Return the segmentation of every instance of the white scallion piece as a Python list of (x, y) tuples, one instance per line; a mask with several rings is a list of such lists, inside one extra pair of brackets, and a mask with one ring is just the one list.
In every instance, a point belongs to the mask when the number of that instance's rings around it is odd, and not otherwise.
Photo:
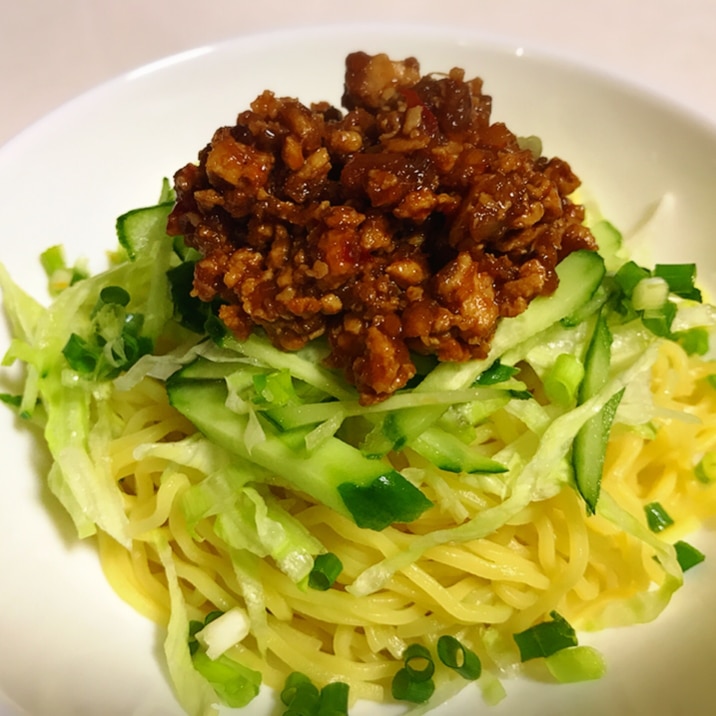
[(204, 646), (208, 657), (213, 660), (217, 659), (230, 648), (244, 639), (250, 631), (250, 621), (245, 611), (239, 607), (234, 607), (222, 615), (211, 621), (196, 635), (197, 640)]

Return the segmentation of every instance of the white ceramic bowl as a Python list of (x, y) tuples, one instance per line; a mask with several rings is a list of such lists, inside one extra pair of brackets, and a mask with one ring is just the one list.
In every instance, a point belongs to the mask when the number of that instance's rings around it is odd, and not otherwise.
[[(100, 267), (104, 251), (113, 247), (114, 217), (130, 208), (155, 202), (161, 179), (192, 159), (218, 125), (228, 123), (265, 87), (308, 101), (341, 98), (344, 56), (352, 50), (385, 51), (397, 58), (415, 55), (425, 71), (444, 71), (455, 65), (485, 79), (485, 90), (494, 97), (494, 119), (505, 121), (516, 133), (540, 135), (546, 154), (567, 158), (607, 217), (629, 233), (656, 204), (662, 207), (648, 247), (659, 260), (698, 261), (702, 280), (709, 282), (716, 268), (716, 260), (710, 248), (716, 217), (716, 131), (646, 91), (562, 57), (458, 29), (397, 28), (354, 26), (249, 37), (169, 58), (107, 84), (51, 114), (0, 149), (1, 257), (15, 277), (36, 296), (43, 296), (44, 281), (36, 257), (52, 243), (64, 243), (70, 259), (87, 255)], [(92, 546), (75, 542), (68, 518), (59, 511), (41, 482), (48, 460), (31, 434), (17, 428), (8, 410), (0, 411), (3, 454), (0, 536), (0, 689), (31, 716), (75, 716), (178, 715), (162, 664), (160, 632), (122, 603), (106, 584)], [(704, 532), (693, 539), (707, 553), (707, 561), (691, 573), (668, 611), (654, 624), (586, 636), (582, 640), (604, 649), (610, 673), (600, 682), (568, 686), (509, 681), (507, 700), (493, 708), (483, 705), (478, 692), (470, 689), (435, 714), (578, 714), (588, 716), (606, 713), (703, 716), (713, 713), (712, 665), (716, 659), (716, 539)], [(271, 713), (269, 696), (244, 710), (252, 716)], [(8, 332), (0, 325), (0, 350), (7, 346)], [(357, 708), (355, 715), (379, 712), (374, 708)]]

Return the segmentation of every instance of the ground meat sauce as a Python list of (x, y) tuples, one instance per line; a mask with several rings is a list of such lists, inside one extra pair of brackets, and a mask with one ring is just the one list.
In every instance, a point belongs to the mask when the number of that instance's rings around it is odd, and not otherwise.
[(194, 294), (205, 301), (220, 300), (220, 318), (240, 340), (260, 325), (275, 345), (290, 352), (325, 334), (330, 344), (329, 366), (343, 370), (366, 404), (380, 401), (405, 385), (417, 372), (411, 354), (430, 354), (442, 361), (461, 361), (486, 355), (499, 318), (522, 313), (532, 299), (556, 289), (555, 264), (574, 249), (594, 249), (593, 237), (583, 225), (583, 209), (567, 197), (580, 183), (565, 161), (534, 156), (502, 122), (491, 123), (491, 98), (483, 93), (481, 79), (466, 80), (460, 68), (443, 75), (422, 75), (416, 58), (395, 62), (386, 56), (356, 52), (347, 57), (342, 111), (325, 102), (308, 106), (265, 90), (237, 119), (236, 125), (218, 129), (195, 163), (175, 173), (176, 205), (169, 218), (168, 233), (181, 236), (203, 256), (195, 267)]

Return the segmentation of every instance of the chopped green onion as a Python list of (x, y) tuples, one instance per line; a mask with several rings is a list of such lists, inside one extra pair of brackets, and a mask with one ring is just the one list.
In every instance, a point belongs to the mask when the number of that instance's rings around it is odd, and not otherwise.
[(435, 355), (427, 355), (416, 353), (411, 353), (411, 359), (416, 369), (416, 377), (418, 381), (432, 371), (437, 366), (439, 361)]
[(683, 572), (688, 570), (705, 560), (705, 555), (695, 547), (684, 541), (681, 540), (674, 543), (674, 547), (676, 552), (676, 558)]
[(167, 271), (167, 277), (169, 282), (171, 295), (175, 313), (181, 325), (190, 330), (197, 333), (204, 333), (204, 327), (210, 314), (211, 304), (203, 301), (197, 297), (191, 295), (195, 265), (193, 261), (185, 261)]
[(64, 255), (64, 251), (62, 245), (56, 245), (48, 248), (40, 254), (40, 263), (48, 278), (52, 278), (53, 274), (58, 271), (66, 268), (66, 263)]
[(404, 667), (410, 676), (411, 680), (418, 682), (429, 680), (433, 675), (435, 670), (435, 666), (429, 650), (424, 646), (420, 644), (413, 644), (404, 649), (403, 656)]
[(203, 621), (199, 620), (191, 620), (189, 624), (188, 645), (194, 667), (212, 686), (223, 702), (230, 707), (239, 708), (244, 706), (254, 699), (258, 693), (262, 678), (260, 672), (254, 670), (247, 667), (224, 654), (215, 659), (210, 658), (200, 644), (196, 637), (208, 624), (222, 616), (224, 612), (216, 609), (207, 614)]
[(125, 315), (123, 330), (122, 332), (123, 336), (132, 335), (130, 336), (138, 337), (144, 324), (144, 315), (140, 313), (129, 313)]
[[(360, 484), (347, 481), (339, 484), (337, 489), (341, 499), (359, 526), (382, 531), (386, 525), (396, 521), (410, 522), (433, 504), (422, 492), (395, 470), (388, 469), (371, 482)], [(395, 517), (396, 514), (402, 515), (398, 521)]]
[(246, 705), (258, 695), (261, 679), (261, 674), (224, 655), (213, 660), (208, 657), (205, 651), (198, 649), (192, 654), (192, 664), (212, 686), (222, 701), (228, 706), (234, 708), (240, 708)]
[(633, 289), (632, 296), (632, 304), (635, 310), (639, 311), (660, 309), (668, 300), (669, 296), (669, 285), (663, 278), (657, 277), (646, 277), (639, 281)]
[(703, 483), (708, 484), (716, 480), (716, 452), (706, 452), (694, 469), (695, 474), (698, 480)]
[(487, 672), (480, 682), (480, 688), (483, 700), (487, 706), (495, 706), (501, 702), (506, 698), (507, 694), (506, 690), (501, 680), (495, 676)]
[(215, 343), (219, 344), (228, 334), (228, 330), (225, 323), (217, 316), (212, 313), (209, 313), (203, 326), (203, 330)]
[(348, 707), (349, 685), (344, 682), (332, 682), (327, 684), (321, 689), (319, 702), (317, 716), (347, 716), (348, 712)]
[(584, 375), (584, 367), (580, 360), (571, 354), (563, 353), (558, 355), (552, 368), (545, 377), (544, 382), (545, 393), (551, 402), (564, 407), (568, 406), (576, 401), (578, 390)]
[(125, 310), (131, 299), (130, 295), (122, 286), (110, 285), (102, 289), (91, 313), (92, 321), (92, 328), (88, 336), (84, 337), (74, 333), (69, 338), (62, 351), (71, 368), (83, 375), (92, 377), (97, 380), (113, 379), (123, 370), (129, 369), (142, 356), (153, 350), (153, 340), (146, 336), (140, 335), (145, 323), (144, 315), (140, 313), (130, 313)]
[(563, 649), (578, 645), (576, 633), (569, 623), (560, 615), (555, 610), (550, 613), (552, 621), (539, 623), (519, 633), (514, 634), (513, 637), (520, 651), (521, 661), (526, 661), (536, 658), (549, 656)]
[(480, 375), (475, 381), (475, 385), (493, 385), (505, 382), (519, 372), (517, 368), (507, 365), (502, 365), (498, 359)]
[(507, 391), (510, 397), (517, 400), (529, 400), (534, 397), (532, 393), (528, 390), (517, 390), (513, 389), (508, 391)]
[(644, 506), (648, 527), (652, 532), (657, 533), (662, 531), (674, 523), (674, 521), (659, 502), (651, 502)]
[(81, 374), (90, 374), (94, 372), (98, 362), (100, 352), (97, 348), (92, 346), (83, 338), (76, 333), (72, 333), (69, 338), (62, 351), (71, 368)]
[(466, 647), (457, 639), (450, 635), (444, 635), (439, 638), (437, 645), (437, 654), (443, 664), (456, 671), (459, 675), (468, 680), (476, 680), (480, 675), (482, 669), (480, 659), (473, 651)]
[(287, 676), (282, 690), (280, 693), (280, 698), (283, 704), (289, 707), (295, 698), (298, 692), (304, 689), (314, 689), (317, 696), (318, 690), (308, 676), (300, 672), (292, 672)]
[(695, 287), (696, 269), (696, 265), (692, 263), (687, 264), (657, 264), (653, 272), (654, 276), (662, 278), (668, 283), (671, 292), (683, 298), (693, 300), (700, 302), (702, 299), (701, 292)]
[(208, 613), (204, 620), (203, 626), (207, 626), (210, 623), (214, 621), (224, 614), (224, 612), (220, 610), (213, 610)]
[(317, 555), (314, 559), (314, 564), (308, 578), (308, 583), (311, 588), (322, 591), (329, 589), (334, 583), (341, 572), (343, 568), (342, 562), (334, 553), (328, 552), (328, 553)]
[(401, 668), (395, 675), (392, 681), (391, 690), (393, 699), (407, 701), (414, 703), (424, 703), (428, 701), (434, 692), (435, 688), (433, 680), (429, 679), (422, 681), (416, 681), (412, 679), (410, 673), (407, 668)]
[(67, 266), (64, 255), (64, 251), (62, 245), (56, 245), (49, 248), (41, 254), (40, 259), (41, 264), (49, 280), (49, 289), (52, 295), (56, 295), (66, 288), (89, 276), (89, 273), (85, 267), (77, 265), (71, 267)]
[(674, 336), (677, 341), (689, 355), (705, 355), (708, 351), (710, 346), (709, 333), (705, 328), (700, 327), (696, 327), (688, 330), (676, 333)]
[(19, 408), (22, 403), (22, 396), (20, 395), (4, 393), (0, 393), (0, 402), (15, 408)]
[(188, 642), (190, 654), (193, 655), (199, 648), (199, 643), (195, 635), (202, 630), (204, 626), (204, 622), (197, 620), (191, 620), (189, 623), (189, 635)]
[[(657, 264), (652, 272), (629, 260), (618, 270), (614, 277), (615, 283), (624, 295), (617, 309), (627, 317), (632, 317), (637, 313), (641, 314), (642, 322), (651, 332), (660, 337), (672, 338), (671, 328), (676, 312), (676, 305), (668, 299), (671, 294), (690, 300), (701, 301), (701, 291), (694, 286), (696, 271), (694, 264)], [(688, 348), (696, 352), (702, 350), (703, 338), (695, 334), (686, 339)]]
[(320, 701), (320, 695), (315, 686), (311, 685), (312, 688), (304, 687), (297, 690), (295, 698), (283, 713), (284, 716), (314, 716), (317, 712)]
[(616, 273), (614, 277), (615, 282), (626, 296), (631, 298), (634, 289), (640, 281), (647, 278), (651, 275), (648, 269), (639, 266), (633, 261), (627, 261)]
[(114, 285), (103, 287), (100, 291), (98, 305), (107, 304), (113, 304), (125, 307), (129, 304), (130, 298), (130, 294), (122, 287)]
[(283, 712), (284, 716), (310, 716), (317, 713), (320, 699), (320, 694), (318, 689), (307, 676), (299, 672), (292, 672), (287, 678), (280, 695), (281, 701), (286, 705), (287, 709)]
[(657, 336), (667, 338), (671, 336), (671, 326), (676, 313), (676, 306), (673, 302), (669, 301), (660, 308), (645, 310), (642, 315), (642, 322), (649, 330)]
[(208, 624), (224, 614), (224, 612), (217, 610), (213, 610), (207, 614), (204, 620), (191, 620), (189, 623), (189, 640), (188, 638), (190, 652), (192, 655), (199, 649), (199, 643), (195, 636)]
[(592, 680), (597, 680), (603, 677), (606, 670), (606, 665), (603, 657), (595, 648), (588, 646), (576, 646), (563, 649), (545, 658), (545, 662), (550, 672), (559, 683), (571, 683)]

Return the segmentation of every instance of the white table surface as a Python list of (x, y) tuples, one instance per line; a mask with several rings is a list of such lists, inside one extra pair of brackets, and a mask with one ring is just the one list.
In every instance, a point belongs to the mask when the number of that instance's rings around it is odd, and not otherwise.
[[(647, 86), (716, 124), (716, 85), (713, 81), (713, 69), (716, 65), (716, 0), (421, 0), (322, 0), (263, 0), (249, 3), (242, 0), (43, 0), (0, 0), (0, 145), (67, 100), (111, 78), (168, 55), (238, 36), (282, 28), (334, 23), (379, 21), (459, 25), (569, 55)], [(0, 696), (0, 715), (12, 713)]]

